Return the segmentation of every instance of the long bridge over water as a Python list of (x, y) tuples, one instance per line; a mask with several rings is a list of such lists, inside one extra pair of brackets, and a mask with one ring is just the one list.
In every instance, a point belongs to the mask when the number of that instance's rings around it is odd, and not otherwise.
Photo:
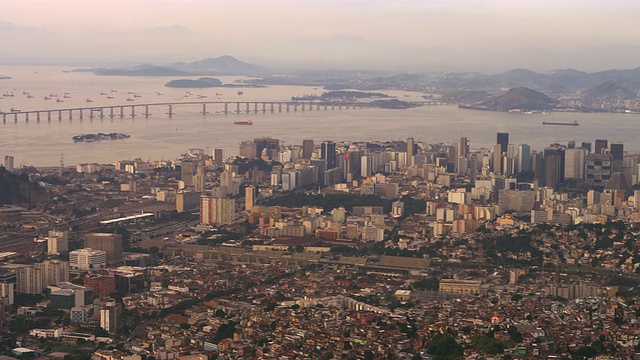
[[(42, 120), (51, 121), (55, 118), (59, 121), (65, 120), (73, 120), (75, 115), (80, 120), (85, 118), (94, 119), (94, 118), (135, 117), (139, 115), (147, 117), (152, 116), (151, 109), (165, 108), (169, 117), (176, 115), (175, 108), (179, 106), (199, 106), (201, 115), (208, 115), (208, 106), (216, 106), (221, 110), (217, 111), (224, 114), (259, 113), (264, 113), (330, 110), (340, 109), (356, 109), (372, 107), (371, 103), (363, 102), (326, 102), (304, 101), (255, 101), (233, 102), (209, 101), (198, 101), (196, 102), (171, 102), (98, 106), (79, 107), (55, 109), (31, 110), (17, 110), (1, 113), (3, 124), (12, 119), (16, 124), (21, 118), (26, 122), (33, 120), (38, 122)], [(449, 104), (444, 101), (423, 101), (409, 103), (414, 106), (432, 106)]]

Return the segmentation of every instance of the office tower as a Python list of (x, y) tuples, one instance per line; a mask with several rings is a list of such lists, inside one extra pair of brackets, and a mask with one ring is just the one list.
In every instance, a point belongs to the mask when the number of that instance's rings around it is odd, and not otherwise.
[(212, 151), (212, 158), (213, 164), (217, 165), (221, 165), (223, 162), (223, 150), (218, 148), (214, 148)]
[(114, 300), (112, 301), (108, 301), (105, 305), (100, 311), (100, 325), (103, 329), (111, 334), (115, 333), (123, 326), (122, 311), (122, 304), (118, 303)]
[(501, 174), (502, 172), (502, 156), (501, 145), (497, 144), (492, 147), (492, 172), (496, 174)]
[(115, 264), (122, 261), (122, 252), (123, 242), (122, 235), (118, 234), (104, 233), (92, 233), (85, 235), (85, 248), (90, 248), (96, 250), (102, 250), (106, 252), (107, 264)]
[(594, 153), (586, 155), (585, 159), (585, 181), (595, 187), (604, 187), (604, 186), (611, 176), (611, 154), (603, 154)]
[(41, 294), (45, 288), (44, 283), (44, 278), (42, 269), (31, 266), (27, 266), (16, 269), (16, 287), (18, 293), (31, 294)]
[(576, 142), (573, 140), (569, 140), (571, 141), (568, 141), (567, 149), (568, 147), (568, 149), (572, 149), (576, 148)]
[(245, 210), (251, 211), (251, 210), (255, 204), (255, 196), (256, 188), (253, 186), (249, 186), (245, 188)]
[(232, 198), (224, 198), (209, 196), (202, 196), (200, 199), (200, 222), (204, 224), (223, 225), (232, 223), (235, 217), (235, 200)]
[(311, 139), (304, 139), (302, 145), (302, 158), (306, 159), (310, 159), (313, 153), (314, 147), (314, 141)]
[(623, 155), (624, 151), (622, 142), (612, 142), (610, 146), (610, 152), (612, 156), (612, 160), (611, 167), (612, 173), (618, 172), (622, 172), (623, 166)]
[(248, 141), (244, 141), (239, 144), (239, 156), (248, 159), (256, 159), (257, 157), (256, 144), (252, 141), (246, 140)]
[(196, 168), (196, 164), (194, 162), (187, 160), (183, 160), (181, 163), (181, 179), (184, 183), (185, 187), (190, 187), (194, 186), (194, 181), (193, 177), (195, 168)]
[(585, 149), (588, 152), (586, 153), (591, 153), (592, 148), (592, 144), (589, 142), (582, 142), (581, 144), (581, 148)]
[(595, 154), (602, 154), (604, 150), (608, 148), (608, 140), (604, 139), (596, 139), (595, 142)]
[(497, 133), (497, 142), (500, 146), (501, 152), (503, 153), (507, 152), (508, 148), (509, 140), (509, 134), (507, 133)]
[(12, 156), (7, 155), (4, 159), (4, 166), (7, 171), (13, 171), (14, 169), (14, 157)]
[(96, 250), (89, 248), (82, 248), (84, 249), (79, 249), (69, 252), (69, 266), (74, 269), (87, 270), (97, 270), (101, 269), (106, 268), (107, 262), (107, 255), (105, 251), (101, 250)]
[(409, 166), (413, 165), (413, 158), (415, 154), (414, 150), (415, 150), (414, 138), (410, 137), (408, 138), (407, 139), (407, 148), (406, 165)]
[(69, 280), (68, 263), (69, 262), (57, 260), (49, 260), (34, 264), (34, 267), (41, 270), (43, 275), (43, 286), (54, 285), (61, 282), (66, 282)]
[(469, 143), (467, 138), (465, 137), (461, 137), (458, 143), (457, 156), (467, 158), (469, 153)]
[(555, 187), (564, 181), (564, 148), (545, 148), (543, 161), (544, 163), (544, 180), (543, 185), (550, 187)]
[(361, 156), (360, 161), (360, 166), (361, 170), (360, 175), (362, 177), (369, 177), (373, 172), (373, 157), (370, 155), (364, 155), (366, 156)]
[(584, 179), (584, 169), (586, 150), (579, 148), (569, 148), (565, 150), (565, 152), (564, 179)]
[(205, 176), (204, 171), (202, 166), (198, 166), (197, 169), (196, 173), (193, 179), (194, 185), (194, 191), (197, 192), (204, 192), (205, 188)]
[(479, 164), (478, 163), (478, 159), (481, 155), (480, 154), (476, 152), (469, 155), (469, 167), (468, 172), (471, 185), (475, 185), (475, 182), (477, 178)]
[(520, 144), (518, 147), (518, 157), (517, 166), (518, 172), (527, 171), (532, 171), (531, 158), (531, 150), (529, 144)]
[(255, 138), (253, 141), (256, 146), (256, 157), (261, 158), (264, 154), (268, 160), (272, 160), (277, 159), (278, 153), (280, 147), (279, 140), (266, 137), (261, 138)]
[(47, 239), (47, 254), (59, 254), (64, 253), (68, 251), (68, 231), (49, 231)]
[(331, 141), (324, 141), (321, 145), (321, 159), (325, 159), (327, 162), (327, 170), (332, 169), (337, 166), (336, 157), (336, 144)]

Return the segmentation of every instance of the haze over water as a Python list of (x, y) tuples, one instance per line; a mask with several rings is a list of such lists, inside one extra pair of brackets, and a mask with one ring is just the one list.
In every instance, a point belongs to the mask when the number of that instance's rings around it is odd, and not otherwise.
[[(107, 109), (104, 118), (89, 119), (88, 110), (81, 121), (77, 112), (71, 122), (65, 113), (61, 122), (54, 112), (50, 123), (43, 113), (39, 124), (32, 113), (29, 123), (25, 123), (23, 114), (17, 124), (9, 114), (5, 124), (0, 123), (0, 156), (14, 155), (16, 165), (57, 166), (63, 153), (66, 166), (89, 162), (112, 163), (118, 160), (140, 158), (146, 160), (175, 159), (190, 148), (223, 148), (225, 157), (237, 154), (239, 141), (265, 136), (281, 139), (286, 144), (299, 144), (305, 139), (342, 141), (395, 140), (411, 137), (431, 143), (448, 143), (462, 136), (468, 137), (472, 148), (490, 147), (496, 142), (496, 132), (509, 132), (512, 144), (528, 143), (535, 150), (540, 150), (553, 142), (566, 143), (571, 140), (592, 142), (597, 138), (624, 142), (626, 151), (637, 153), (640, 149), (636, 136), (640, 114), (604, 114), (554, 113), (550, 115), (489, 112), (458, 109), (454, 106), (440, 106), (422, 107), (405, 110), (365, 109), (276, 112), (262, 114), (260, 105), (258, 114), (221, 114), (222, 107), (208, 106), (209, 114), (202, 116), (200, 105), (179, 105), (174, 107), (175, 116), (168, 118), (166, 107), (151, 107), (151, 117), (144, 118), (142, 108), (136, 108), (137, 117), (131, 118), (129, 109), (125, 109), (125, 117), (109, 118)], [(244, 95), (238, 95), (235, 88), (183, 89), (165, 88), (164, 84), (176, 77), (133, 77), (99, 76), (89, 73), (62, 73), (70, 68), (53, 67), (0, 67), (0, 75), (12, 76), (10, 80), (0, 80), (0, 94), (13, 93), (14, 97), (1, 97), (0, 111), (9, 112), (12, 107), (26, 111), (64, 108), (188, 101), (286, 101), (297, 95), (322, 93), (324, 89), (304, 86), (275, 86), (243, 89)], [(123, 132), (131, 135), (130, 139), (85, 143), (73, 143), (71, 136), (98, 132)], [(421, 92), (379, 91), (407, 101), (421, 101)], [(542, 126), (541, 121), (568, 122), (578, 120), (581, 126)], [(233, 120), (253, 120), (254, 126), (234, 126)], [(58, 95), (63, 103), (43, 99), (51, 94)], [(128, 102), (129, 92), (141, 95), (132, 102)], [(219, 77), (226, 84), (235, 78)], [(64, 93), (69, 93), (72, 98), (63, 98)], [(235, 111), (235, 104), (228, 108)], [(94, 102), (86, 103), (87, 97)], [(207, 98), (198, 99), (197, 94)]]

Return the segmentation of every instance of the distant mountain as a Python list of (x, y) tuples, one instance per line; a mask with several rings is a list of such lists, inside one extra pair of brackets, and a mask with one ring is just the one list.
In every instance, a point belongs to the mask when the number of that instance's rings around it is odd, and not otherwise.
[(151, 65), (147, 67), (139, 67), (130, 70), (126, 69), (106, 69), (100, 70), (93, 72), (97, 75), (108, 76), (190, 76), (194, 74), (187, 72), (179, 70), (169, 67), (163, 67)]
[(485, 110), (498, 111), (521, 110), (525, 111), (538, 110), (550, 110), (554, 108), (556, 104), (554, 100), (542, 93), (525, 87), (511, 89), (504, 94), (468, 107), (471, 108)]
[(74, 72), (92, 72), (97, 75), (110, 76), (191, 76), (202, 75), (206, 76), (217, 75), (259, 75), (265, 73), (264, 69), (256, 65), (249, 64), (241, 61), (233, 57), (227, 55), (216, 58), (209, 58), (190, 63), (179, 62), (166, 66), (158, 66), (151, 64), (143, 64), (124, 69), (116, 68), (75, 69)]
[(189, 63), (176, 63), (171, 65), (173, 68), (188, 72), (199, 74), (224, 75), (256, 75), (264, 72), (264, 69), (256, 65), (249, 64), (239, 60), (231, 56), (226, 55), (216, 58), (209, 58)]
[(619, 81), (609, 80), (598, 85), (594, 87), (587, 89), (584, 93), (593, 99), (614, 101), (617, 100), (623, 100), (634, 99), (637, 97), (635, 93), (627, 89), (621, 85)]

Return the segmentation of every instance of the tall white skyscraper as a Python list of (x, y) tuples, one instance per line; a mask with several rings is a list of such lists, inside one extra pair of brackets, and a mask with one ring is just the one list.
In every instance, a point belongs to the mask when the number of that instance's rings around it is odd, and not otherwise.
[(64, 253), (68, 251), (68, 231), (49, 231), (47, 239), (47, 254), (57, 254)]
[(585, 164), (586, 150), (581, 148), (569, 148), (564, 151), (565, 155), (564, 174), (565, 179), (584, 179), (584, 168)]

